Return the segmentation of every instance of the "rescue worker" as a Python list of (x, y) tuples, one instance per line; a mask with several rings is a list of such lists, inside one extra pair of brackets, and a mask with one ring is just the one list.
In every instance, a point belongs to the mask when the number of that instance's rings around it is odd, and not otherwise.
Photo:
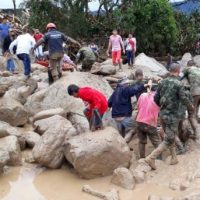
[(91, 131), (95, 131), (101, 129), (103, 129), (103, 125), (102, 120), (103, 116), (106, 112), (108, 108), (108, 105), (106, 97), (100, 92), (92, 88), (88, 87), (86, 87), (80, 88), (76, 85), (73, 84), (68, 87), (68, 94), (73, 97), (82, 99), (86, 104), (86, 108), (84, 111), (84, 113), (89, 122)]
[(143, 88), (150, 86), (151, 82), (147, 84), (141, 84), (134, 86), (129, 86), (130, 82), (129, 78), (124, 78), (118, 85), (117, 87), (111, 96), (108, 101), (108, 104), (109, 108), (112, 108), (112, 117), (115, 121), (117, 125), (119, 131), (121, 135), (125, 138), (127, 142), (130, 141), (132, 135), (134, 124), (132, 116), (132, 109), (131, 98), (139, 93), (145, 89)]
[(195, 116), (198, 121), (198, 111), (200, 103), (200, 69), (196, 67), (194, 62), (192, 60), (188, 62), (187, 67), (188, 68), (183, 69), (182, 74), (183, 72), (183, 76), (182, 79), (187, 78), (188, 81), (190, 85), (190, 91), (193, 98), (195, 110)]
[(161, 154), (168, 149), (170, 150), (171, 156), (170, 164), (173, 165), (178, 163), (178, 160), (176, 155), (175, 142), (175, 138), (177, 133), (178, 135), (178, 126), (180, 121), (179, 114), (179, 109), (180, 103), (181, 103), (187, 106), (190, 111), (194, 111), (194, 107), (192, 103), (185, 94), (184, 88), (182, 84), (179, 79), (180, 69), (180, 65), (177, 63), (173, 63), (170, 68), (170, 76), (160, 82), (158, 89), (154, 98), (155, 101), (158, 106), (160, 106), (160, 117), (161, 123), (165, 133), (164, 141), (148, 156), (144, 159), (149, 165), (152, 169), (156, 170), (155, 159)]
[(49, 53), (49, 69), (50, 71), (49, 76), (52, 75), (53, 81), (53, 82), (59, 79), (62, 75), (61, 63), (61, 59), (62, 59), (64, 54), (63, 43), (65, 42), (69, 42), (74, 43), (80, 46), (80, 45), (78, 42), (67, 36), (63, 33), (59, 31), (56, 29), (56, 25), (53, 23), (49, 23), (48, 25), (47, 23), (46, 29), (48, 32), (38, 41), (34, 47), (34, 50), (38, 48), (42, 43), (47, 44)]
[(93, 64), (95, 63), (96, 59), (95, 53), (93, 51), (90, 47), (87, 47), (84, 43), (84, 46), (79, 50), (77, 54), (77, 58), (75, 62), (76, 64), (80, 62), (82, 62), (82, 71), (90, 71), (92, 67)]

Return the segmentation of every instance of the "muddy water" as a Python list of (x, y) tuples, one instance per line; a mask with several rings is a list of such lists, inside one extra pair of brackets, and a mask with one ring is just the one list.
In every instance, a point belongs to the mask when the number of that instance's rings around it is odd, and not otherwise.
[(121, 200), (147, 200), (149, 195), (173, 196), (176, 197), (180, 195), (180, 192), (176, 192), (168, 189), (167, 187), (159, 186), (155, 184), (145, 184), (139, 185), (132, 191), (122, 189), (110, 184), (110, 177), (96, 179), (94, 180), (82, 180), (71, 170), (66, 167), (62, 169), (56, 170), (44, 170), (43, 168), (39, 168), (35, 166), (28, 166), (30, 167), (14, 168), (12, 169), (0, 178), (0, 199), (3, 200), (79, 200), (81, 196), (81, 200), (93, 200), (98, 198), (93, 197), (81, 192), (82, 186), (86, 184), (99, 191), (105, 192), (112, 188), (118, 189), (120, 193)]

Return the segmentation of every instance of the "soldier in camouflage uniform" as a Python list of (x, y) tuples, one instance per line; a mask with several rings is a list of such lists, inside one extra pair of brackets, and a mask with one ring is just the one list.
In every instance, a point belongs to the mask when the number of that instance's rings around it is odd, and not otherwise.
[(187, 78), (188, 81), (190, 85), (190, 89), (193, 99), (195, 110), (195, 115), (196, 119), (197, 119), (199, 104), (200, 106), (200, 69), (194, 66), (194, 62), (192, 60), (188, 62), (188, 67), (183, 70), (183, 78)]
[[(180, 122), (179, 120), (178, 131), (178, 136), (177, 134), (175, 138), (175, 142), (177, 149), (177, 153), (178, 155), (183, 154), (187, 151), (186, 150), (183, 145), (183, 144), (180, 139), (179, 137), (183, 138), (184, 136), (187, 137), (184, 135), (186, 130), (187, 132), (188, 130), (189, 129), (185, 130), (183, 126), (184, 122), (184, 121), (186, 117), (187, 106), (185, 105), (181, 102), (179, 108), (179, 113), (178, 111)], [(185, 93), (185, 94), (189, 99), (192, 103), (193, 100), (190, 92), (188, 89), (190, 88), (187, 86), (184, 87)], [(190, 110), (189, 112), (188, 110), (189, 116), (191, 116)], [(186, 134), (189, 136), (188, 133)], [(191, 133), (191, 132), (189, 133), (190, 135)], [(190, 117), (189, 118), (190, 120)]]
[(79, 51), (77, 55), (76, 63), (80, 62), (81, 60), (82, 64), (82, 70), (85, 71), (90, 71), (92, 67), (92, 66), (95, 62), (96, 61), (96, 57), (94, 53), (90, 47), (85, 46), (83, 47), (79, 50)]
[(175, 143), (175, 137), (178, 132), (178, 126), (180, 121), (179, 112), (180, 107), (180, 103), (182, 103), (187, 106), (189, 110), (193, 110), (194, 108), (192, 103), (185, 94), (184, 88), (182, 84), (179, 80), (178, 77), (180, 73), (180, 65), (175, 63), (171, 65), (170, 70), (170, 76), (160, 82), (157, 92), (154, 99), (156, 103), (160, 106), (160, 115), (161, 123), (165, 133), (165, 137), (163, 142), (147, 157), (146, 156), (145, 160), (149, 165), (152, 169), (156, 169), (155, 163), (155, 159), (164, 151), (168, 149), (169, 149), (172, 157), (171, 158), (170, 164), (173, 165), (178, 163), (178, 160), (176, 156)]

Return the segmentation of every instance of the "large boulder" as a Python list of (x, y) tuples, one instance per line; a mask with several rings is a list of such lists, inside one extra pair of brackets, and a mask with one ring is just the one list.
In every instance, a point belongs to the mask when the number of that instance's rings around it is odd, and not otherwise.
[(188, 67), (187, 66), (188, 61), (192, 60), (193, 58), (191, 54), (192, 53), (185, 53), (182, 58), (180, 62), (182, 68)]
[(25, 139), (22, 133), (19, 131), (14, 127), (13, 127), (9, 124), (5, 122), (1, 121), (0, 122), (0, 138), (8, 136), (16, 136), (18, 139), (20, 146), (20, 147), (22, 151), (25, 147)]
[(59, 115), (65, 117), (66, 117), (66, 113), (65, 113), (64, 109), (60, 108), (56, 108), (56, 109), (45, 110), (38, 113), (33, 117), (33, 121), (31, 122), (33, 122), (43, 119), (49, 118), (55, 115)]
[(8, 123), (13, 126), (22, 126), (26, 124), (28, 120), (28, 114), (26, 110), (22, 104), (13, 98), (12, 97), (7, 91), (6, 93), (0, 100), (0, 120)]
[(144, 74), (146, 75), (148, 72), (150, 76), (149, 70), (153, 75), (154, 76), (162, 76), (168, 73), (168, 72), (165, 67), (166, 66), (164, 66), (153, 58), (149, 57), (143, 53), (140, 54), (136, 57), (135, 62), (136, 67), (137, 67), (143, 70)]
[(178, 199), (179, 200), (199, 200), (200, 198), (200, 193), (194, 193), (190, 194), (185, 196), (185, 197)]
[(4, 166), (8, 163), (8, 162), (10, 158), (9, 153), (6, 151), (0, 149), (0, 175), (3, 171)]
[(198, 55), (193, 58), (193, 59), (195, 63), (196, 66), (200, 68), (200, 55)]
[(82, 178), (90, 179), (98, 177), (103, 176), (111, 175), (116, 168), (121, 167), (128, 167), (131, 156), (129, 148), (125, 141), (115, 129), (110, 127), (108, 127), (103, 130), (92, 133), (87, 133), (76, 136), (72, 138), (67, 142), (65, 150), (65, 156), (67, 160), (71, 163)]
[(111, 182), (116, 185), (124, 188), (127, 189), (131, 190), (134, 189), (135, 185), (135, 181), (131, 172), (131, 171), (126, 168), (122, 167), (121, 168), (115, 169), (112, 177)]
[(97, 63), (93, 64), (91, 71), (92, 74), (102, 75), (106, 76), (108, 75), (112, 75), (116, 74), (116, 65), (115, 67), (112, 63), (112, 60), (110, 59), (102, 63)]
[(32, 148), (38, 143), (40, 139), (40, 135), (35, 132), (32, 131), (28, 131), (24, 136), (26, 143), (26, 145), (30, 148)]
[(77, 72), (72, 73), (70, 72), (65, 72), (62, 78), (55, 83), (49, 88), (45, 90), (40, 91), (30, 96), (27, 101), (25, 105), (27, 109), (29, 114), (32, 116), (41, 111), (58, 108), (59, 107), (64, 109), (66, 113), (71, 115), (73, 117), (73, 121), (77, 122), (75, 128), (84, 132), (88, 131), (89, 127), (87, 119), (83, 115), (84, 106), (83, 102), (79, 99), (75, 99), (67, 94), (67, 87), (71, 84), (76, 84), (81, 87), (90, 86), (102, 92), (108, 97), (112, 94), (112, 89), (106, 80), (101, 77), (93, 75), (89, 73)]
[(44, 119), (39, 120), (34, 122), (33, 127), (34, 127), (34, 131), (41, 135), (42, 135), (49, 129), (54, 127), (55, 125), (56, 124), (60, 126), (61, 126), (66, 122), (66, 118), (63, 117), (59, 115), (54, 115), (54, 116)]
[(0, 138), (0, 149), (9, 153), (10, 158), (7, 163), (7, 164), (12, 166), (16, 166), (20, 165), (22, 161), (22, 157), (20, 147), (18, 140), (16, 136), (6, 136), (8, 137)]
[(2, 97), (6, 92), (7, 90), (8, 92), (9, 86), (5, 84), (1, 84), (0, 87), (0, 97)]
[[(64, 145), (67, 141), (71, 137), (76, 135), (76, 131), (70, 122), (66, 119), (60, 116), (56, 115), (52, 117), (51, 116), (51, 121), (52, 125), (50, 126), (49, 127), (41, 137), (40, 139), (35, 145), (32, 152), (33, 152), (33, 156), (36, 161), (37, 162), (42, 165), (51, 168), (59, 168), (62, 164), (64, 157)], [(56, 117), (56, 116), (62, 118), (59, 122), (53, 121), (53, 118)]]

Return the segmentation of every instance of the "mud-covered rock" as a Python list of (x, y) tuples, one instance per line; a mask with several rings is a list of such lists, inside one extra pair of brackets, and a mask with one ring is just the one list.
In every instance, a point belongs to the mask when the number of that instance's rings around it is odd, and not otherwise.
[(6, 93), (0, 100), (0, 120), (8, 123), (13, 126), (22, 126), (26, 124), (28, 120), (28, 114), (26, 110), (22, 104), (10, 96), (9, 93)]
[(101, 63), (94, 63), (91, 70), (91, 73), (94, 74), (107, 76), (108, 75), (112, 75), (116, 74), (116, 65), (115, 67), (112, 63), (112, 60), (110, 59), (106, 60), (105, 62)]
[(189, 61), (193, 59), (193, 58), (191, 54), (192, 53), (185, 53), (182, 58), (180, 62), (182, 68), (183, 66), (183, 68), (187, 67), (188, 60)]
[(17, 128), (13, 127), (9, 124), (5, 122), (1, 121), (0, 122), (0, 138), (8, 136), (16, 136), (18, 139), (20, 146), (20, 147), (22, 151), (25, 147), (25, 139), (23, 135), (20, 131), (17, 130)]
[(81, 177), (88, 179), (104, 176), (111, 175), (116, 168), (121, 167), (128, 167), (131, 158), (131, 154), (128, 146), (125, 141), (114, 128), (108, 127), (103, 130), (92, 133), (87, 133), (76, 136), (68, 140), (64, 153), (66, 158), (74, 167)]
[(4, 96), (4, 95), (6, 92), (7, 90), (8, 92), (9, 86), (5, 84), (0, 84), (0, 97)]
[(8, 162), (10, 158), (9, 153), (6, 151), (0, 149), (0, 175), (3, 171), (4, 166), (8, 163)]
[(193, 59), (195, 63), (196, 66), (200, 68), (200, 55), (198, 55), (193, 58)]
[(132, 174), (127, 168), (121, 167), (122, 168), (118, 168), (114, 170), (113, 175), (111, 181), (114, 184), (124, 188), (130, 190), (134, 189), (135, 185), (135, 181)]
[[(62, 164), (64, 157), (64, 145), (67, 141), (70, 138), (76, 135), (76, 131), (70, 122), (66, 119), (60, 116), (56, 115), (48, 119), (51, 121), (51, 126), (49, 126), (34, 147), (32, 153), (33, 151), (33, 156), (37, 163), (50, 168), (59, 168)], [(56, 117), (59, 117), (60, 119), (57, 124), (57, 122), (52, 119)]]
[[(157, 75), (160, 76), (166, 75), (168, 73), (165, 67), (160, 63), (153, 58), (149, 57), (143, 53), (142, 53), (138, 55), (135, 60), (135, 65), (140, 67), (144, 72), (146, 76), (149, 75), (151, 76), (149, 72), (151, 72), (152, 75), (155, 76)], [(146, 73), (147, 71), (148, 73), (148, 74)]]
[(28, 132), (24, 135), (26, 143), (26, 144), (29, 148), (33, 148), (38, 141), (39, 143), (40, 137), (40, 135), (35, 132), (31, 131)]
[(54, 116), (44, 119), (39, 120), (34, 122), (33, 127), (34, 127), (34, 131), (41, 135), (45, 133), (49, 128), (52, 128), (56, 125), (54, 124), (62, 126), (66, 121), (66, 118), (63, 117), (59, 115), (54, 115)]
[(136, 183), (143, 183), (145, 180), (146, 176), (145, 172), (138, 170), (134, 170), (133, 175), (133, 176), (135, 179)]
[(51, 117), (55, 115), (59, 115), (63, 117), (66, 117), (66, 113), (65, 113), (64, 109), (60, 108), (56, 108), (56, 109), (45, 110), (40, 112), (35, 115), (34, 114), (33, 121), (33, 122), (44, 119)]
[(185, 197), (178, 199), (179, 200), (199, 200), (200, 198), (200, 193), (194, 193), (190, 194), (185, 196)]
[(8, 137), (0, 138), (0, 149), (9, 153), (10, 158), (7, 163), (9, 165), (13, 166), (17, 166), (21, 164), (22, 158), (20, 147), (18, 140), (16, 136), (6, 136)]

